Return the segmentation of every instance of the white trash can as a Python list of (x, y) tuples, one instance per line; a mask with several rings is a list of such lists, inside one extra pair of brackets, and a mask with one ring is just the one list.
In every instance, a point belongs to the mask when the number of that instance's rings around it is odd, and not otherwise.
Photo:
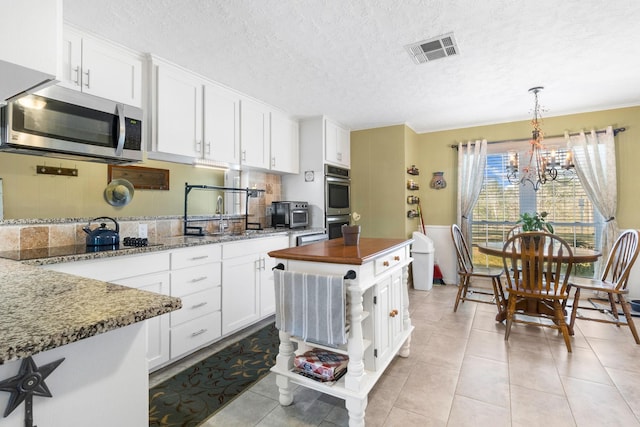
[(434, 245), (432, 240), (427, 236), (421, 232), (413, 232), (413, 236), (414, 241), (411, 248), (411, 252), (413, 259), (412, 267), (413, 279), (413, 285), (416, 290), (431, 290), (433, 285), (434, 257)]

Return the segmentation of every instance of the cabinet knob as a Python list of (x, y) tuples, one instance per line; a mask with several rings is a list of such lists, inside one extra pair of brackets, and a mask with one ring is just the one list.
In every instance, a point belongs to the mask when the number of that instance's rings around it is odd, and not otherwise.
[(388, 267), (390, 265), (389, 262), (390, 261), (384, 261), (383, 264), (383, 266)]
[(396, 256), (398, 255), (394, 256), (394, 260), (396, 261), (400, 261), (400, 256)]
[(398, 315), (398, 311), (397, 309), (393, 309), (389, 314), (390, 317), (396, 317), (394, 316)]

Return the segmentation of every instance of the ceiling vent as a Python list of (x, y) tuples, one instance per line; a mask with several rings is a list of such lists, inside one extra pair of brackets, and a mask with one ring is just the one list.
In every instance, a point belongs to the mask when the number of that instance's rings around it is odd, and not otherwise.
[(420, 64), (458, 54), (458, 48), (454, 38), (453, 33), (448, 33), (437, 37), (406, 45), (405, 48), (415, 63)]

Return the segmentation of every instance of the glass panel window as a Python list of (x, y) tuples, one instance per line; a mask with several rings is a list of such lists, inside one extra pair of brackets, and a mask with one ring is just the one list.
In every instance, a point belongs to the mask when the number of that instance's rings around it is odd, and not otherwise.
[[(507, 176), (507, 166), (509, 162), (509, 153), (506, 147), (504, 151), (498, 150), (488, 155), (483, 185), (481, 192), (472, 214), (472, 244), (492, 242), (504, 242), (508, 231), (515, 226), (521, 213), (548, 212), (547, 220), (553, 225), (555, 233), (559, 235), (572, 246), (593, 249), (598, 247), (597, 237), (603, 220), (594, 208), (574, 170), (567, 170), (560, 168), (556, 179), (542, 184), (536, 192), (531, 183), (510, 182)], [(502, 259), (482, 255), (474, 248), (474, 262), (482, 265), (502, 267)], [(587, 263), (574, 266), (575, 274), (583, 276), (593, 276), (593, 264)], [(558, 164), (562, 164), (566, 156), (566, 149), (558, 149), (556, 153)], [(521, 161), (528, 159), (527, 151), (518, 154)]]

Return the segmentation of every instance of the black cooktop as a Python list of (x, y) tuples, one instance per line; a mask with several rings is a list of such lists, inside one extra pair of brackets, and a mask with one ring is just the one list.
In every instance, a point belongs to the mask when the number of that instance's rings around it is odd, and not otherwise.
[[(119, 245), (93, 246), (79, 245), (74, 245), (51, 247), (29, 249), (8, 251), (0, 251), (0, 258), (4, 258), (19, 261), (29, 260), (43, 258), (49, 258), (63, 256), (75, 255), (99, 252), (108, 251), (119, 251), (133, 249), (137, 246), (126, 246), (121, 244)], [(144, 246), (161, 246), (159, 245), (153, 245), (149, 244)]]

